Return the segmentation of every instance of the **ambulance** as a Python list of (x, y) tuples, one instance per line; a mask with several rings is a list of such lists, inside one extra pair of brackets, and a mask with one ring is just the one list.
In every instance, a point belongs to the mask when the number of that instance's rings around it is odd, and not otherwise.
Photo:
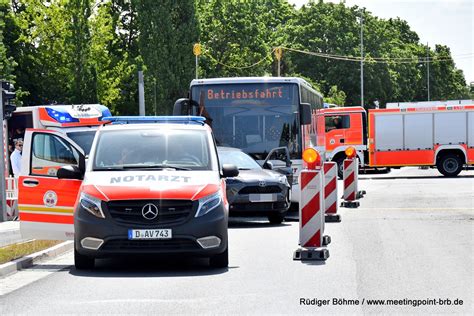
[(341, 151), (345, 146), (350, 144), (358, 149), (359, 158), (363, 165), (375, 168), (388, 167), (421, 166), (436, 167), (441, 174), (448, 177), (457, 176), (462, 170), (464, 165), (474, 165), (474, 104), (467, 104), (463, 103), (455, 104), (451, 102), (439, 102), (421, 106), (407, 104), (399, 105), (395, 108), (369, 110), (368, 116), (362, 107), (352, 107), (325, 109), (327, 146), (333, 160), (339, 162), (342, 157)]
[[(16, 200), (18, 197), (18, 182), (12, 177), (7, 176), (13, 175), (10, 166), (10, 161), (9, 156), (14, 149), (14, 145), (11, 140), (18, 137), (24, 138), (25, 129), (31, 128), (45, 130), (62, 136), (73, 142), (87, 154), (89, 152), (97, 127), (105, 123), (100, 120), (104, 117), (110, 117), (111, 113), (107, 107), (97, 104), (83, 104), (79, 105), (51, 105), (39, 106), (19, 107), (14, 111), (9, 119), (3, 121), (4, 135), (5, 171), (7, 178), (7, 197), (12, 197)], [(36, 156), (32, 157), (35, 163), (34, 168), (35, 174), (42, 174), (46, 176), (54, 176), (62, 162), (67, 160), (68, 154), (62, 143), (54, 138), (52, 138), (51, 143), (46, 147), (42, 147), (42, 152), (37, 152)], [(13, 199), (7, 200), (8, 213), (11, 214), (17, 212), (10, 209), (14, 206)], [(26, 167), (31, 162), (29, 157), (22, 155), (22, 166)], [(46, 146), (40, 142), (46, 142), (46, 139), (36, 139), (36, 146)]]
[[(74, 239), (74, 255), (76, 269), (93, 269), (96, 258), (126, 255), (159, 255), (202, 256), (210, 258), (210, 266), (222, 268), (228, 265), (227, 229), (228, 221), (228, 203), (226, 197), (225, 177), (238, 175), (238, 167), (230, 165), (220, 166), (214, 138), (211, 130), (202, 117), (110, 117), (105, 120), (114, 123), (101, 126), (97, 131), (86, 163), (84, 150), (67, 136), (56, 131), (40, 129), (26, 130), (24, 148), (24, 168), (20, 177), (20, 217), (22, 233), (31, 234), (34, 238), (55, 239)], [(50, 148), (55, 148), (54, 153), (63, 152), (51, 161)], [(55, 168), (54, 172), (43, 173), (49, 168)]]

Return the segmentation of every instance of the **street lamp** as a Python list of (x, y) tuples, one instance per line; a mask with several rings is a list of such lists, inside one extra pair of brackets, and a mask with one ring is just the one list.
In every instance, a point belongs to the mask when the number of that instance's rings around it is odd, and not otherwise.
[(358, 19), (360, 24), (360, 40), (361, 60), (360, 64), (361, 80), (360, 78), (361, 84), (361, 106), (364, 107), (364, 85), (363, 66), (364, 55), (363, 46), (363, 22), (364, 18), (363, 15), (364, 11), (362, 10), (360, 11), (361, 15)]

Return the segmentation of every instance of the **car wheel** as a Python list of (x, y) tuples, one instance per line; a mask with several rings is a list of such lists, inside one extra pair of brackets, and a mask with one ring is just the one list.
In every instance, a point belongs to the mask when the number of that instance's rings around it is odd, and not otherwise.
[(450, 153), (449, 153), (439, 158), (436, 165), (439, 172), (448, 177), (455, 177), (461, 172), (463, 165), (461, 158), (457, 155)]
[(213, 268), (227, 268), (228, 266), (228, 248), (226, 248), (226, 249), (223, 253), (215, 255), (211, 257), (210, 258), (210, 266)]
[(79, 270), (83, 270), (92, 269), (94, 268), (95, 260), (93, 257), (86, 256), (79, 253), (78, 253), (76, 249), (74, 249), (74, 260), (75, 268)]
[(284, 213), (276, 213), (268, 215), (268, 218), (271, 224), (281, 224), (285, 218), (286, 212)]

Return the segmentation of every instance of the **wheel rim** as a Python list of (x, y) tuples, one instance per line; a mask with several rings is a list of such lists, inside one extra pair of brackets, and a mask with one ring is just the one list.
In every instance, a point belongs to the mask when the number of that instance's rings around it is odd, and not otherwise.
[(448, 172), (448, 173), (452, 173), (456, 171), (458, 167), (458, 163), (456, 159), (452, 158), (448, 158), (443, 162), (443, 166), (444, 170)]

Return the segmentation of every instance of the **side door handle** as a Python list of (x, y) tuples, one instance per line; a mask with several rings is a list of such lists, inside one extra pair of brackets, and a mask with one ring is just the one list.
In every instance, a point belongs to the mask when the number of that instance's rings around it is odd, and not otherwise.
[(343, 139), (342, 137), (340, 140), (340, 143), (344, 143), (345, 141), (344, 137)]
[(35, 186), (39, 185), (39, 181), (35, 179), (24, 179), (22, 183), (23, 183), (24, 186), (29, 187), (37, 187)]

